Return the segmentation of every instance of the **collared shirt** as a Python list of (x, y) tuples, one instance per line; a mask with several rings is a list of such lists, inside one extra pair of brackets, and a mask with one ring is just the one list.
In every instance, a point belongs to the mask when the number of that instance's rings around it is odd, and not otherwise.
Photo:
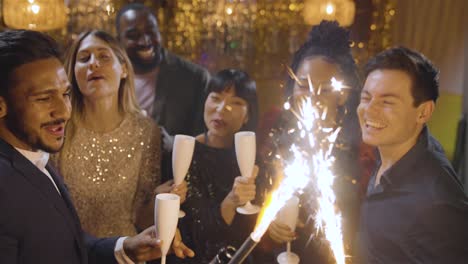
[(49, 172), (47, 171), (46, 166), (48, 162), (49, 158), (49, 153), (42, 151), (33, 152), (17, 148), (14, 148), (24, 156), (32, 163), (42, 172), (48, 177), (53, 184), (55, 188), (59, 193), (60, 195), (60, 192), (57, 186)]
[(390, 168), (382, 174), (380, 183), (375, 186), (376, 176), (380, 161), (369, 183), (366, 198), (361, 208), (360, 229), (358, 235), (358, 256), (362, 259), (355, 263), (468, 263), (468, 201), (452, 167), (445, 156), (439, 143), (433, 138), (425, 126), (416, 144), (398, 161)]
[[(50, 179), (55, 188), (59, 193), (61, 195), (59, 190), (57, 186), (49, 172), (47, 171), (46, 166), (48, 162), (50, 154), (43, 151), (39, 151), (35, 152), (17, 148), (14, 148), (19, 152), (31, 162), (42, 172)], [(128, 237), (122, 237), (117, 240), (114, 250), (114, 253), (118, 263), (121, 264), (134, 264), (134, 262), (128, 258), (124, 251), (123, 246), (124, 240)]]

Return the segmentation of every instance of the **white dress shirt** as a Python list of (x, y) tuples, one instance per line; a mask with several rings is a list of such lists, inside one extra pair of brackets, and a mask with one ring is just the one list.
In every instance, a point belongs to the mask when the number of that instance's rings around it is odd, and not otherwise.
[[(48, 177), (60, 195), (61, 194), (57, 186), (49, 172), (47, 171), (46, 166), (49, 159), (49, 153), (41, 151), (34, 152), (17, 148), (15, 149), (18, 151), (38, 168), (42, 172)], [(114, 250), (114, 254), (118, 263), (121, 264), (135, 264), (125, 253), (123, 247), (123, 242), (128, 237), (120, 237), (117, 241)]]

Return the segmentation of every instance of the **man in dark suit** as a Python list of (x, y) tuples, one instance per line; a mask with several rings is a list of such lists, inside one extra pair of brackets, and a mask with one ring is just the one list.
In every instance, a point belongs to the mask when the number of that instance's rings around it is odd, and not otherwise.
[[(75, 210), (64, 184), (58, 174), (48, 163), (49, 153), (54, 153), (60, 150), (63, 144), (65, 127), (71, 113), (70, 92), (71, 87), (62, 64), (59, 60), (60, 55), (54, 40), (39, 32), (21, 30), (0, 32), (0, 260), (1, 264), (20, 263), (45, 263), (49, 264), (78, 263), (130, 263), (158, 258), (161, 254), (159, 247), (160, 243), (154, 236), (154, 226), (133, 237), (109, 238), (98, 239), (85, 234), (82, 230)], [(180, 242), (178, 235), (173, 244), (173, 249), (180, 258), (194, 253)]]

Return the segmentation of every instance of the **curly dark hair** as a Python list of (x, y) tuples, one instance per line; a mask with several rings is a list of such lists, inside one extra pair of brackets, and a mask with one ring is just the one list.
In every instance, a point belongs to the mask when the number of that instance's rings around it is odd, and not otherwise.
[[(313, 26), (306, 41), (294, 54), (291, 66), (292, 70), (295, 74), (303, 61), (309, 58), (317, 56), (323, 57), (326, 60), (337, 65), (345, 78), (344, 82), (352, 88), (345, 104), (340, 111), (345, 114), (342, 121), (343, 131), (347, 131), (343, 136), (344, 140), (352, 144), (356, 144), (360, 139), (360, 132), (356, 110), (360, 100), (361, 82), (358, 69), (352, 56), (351, 52), (349, 36), (349, 31), (341, 26), (335, 21), (329, 21), (323, 20), (319, 25)], [(285, 93), (286, 98), (290, 97), (293, 93), (295, 80), (289, 75), (286, 82)]]
[[(324, 20), (318, 25), (313, 27), (309, 33), (306, 42), (294, 53), (291, 68), (294, 73), (296, 72), (303, 61), (308, 58), (316, 56), (323, 56), (332, 63), (336, 63), (344, 74), (346, 79), (346, 83), (355, 89), (360, 89), (360, 80), (357, 67), (351, 54), (350, 42), (349, 37), (349, 32), (344, 28), (339, 26), (338, 22), (334, 21), (328, 21)], [(286, 97), (291, 96), (294, 88), (294, 79), (290, 77), (287, 80), (285, 92)]]

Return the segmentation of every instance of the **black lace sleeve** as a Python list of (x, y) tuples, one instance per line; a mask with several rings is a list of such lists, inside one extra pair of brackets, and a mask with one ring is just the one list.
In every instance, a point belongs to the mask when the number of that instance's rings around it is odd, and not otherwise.
[(216, 254), (221, 247), (228, 245), (239, 246), (253, 229), (256, 215), (254, 218), (237, 214), (234, 219), (231, 225), (227, 225), (221, 215), (220, 206), (222, 202), (231, 190), (235, 178), (240, 174), (236, 159), (234, 149), (220, 149), (212, 148), (197, 142), (195, 148), (193, 159), (186, 180), (188, 183), (188, 190), (186, 202), (181, 206), (187, 215), (180, 220), (180, 226), (184, 240), (196, 253), (196, 258), (189, 260), (184, 260), (183, 263), (208, 263)]

